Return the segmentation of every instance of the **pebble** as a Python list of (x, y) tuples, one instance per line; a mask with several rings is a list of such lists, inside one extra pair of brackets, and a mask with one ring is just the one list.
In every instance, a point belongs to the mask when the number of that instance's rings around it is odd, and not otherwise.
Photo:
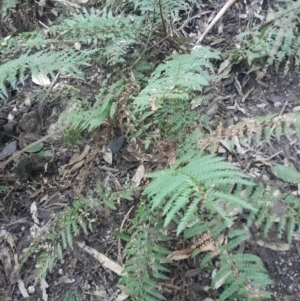
[(274, 105), (274, 107), (278, 107), (282, 106), (282, 103), (280, 102), (275, 102)]

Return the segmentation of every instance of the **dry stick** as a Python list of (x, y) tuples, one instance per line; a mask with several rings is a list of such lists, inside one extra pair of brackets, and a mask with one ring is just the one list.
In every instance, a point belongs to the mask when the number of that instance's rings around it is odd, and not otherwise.
[[(126, 220), (127, 220), (130, 213), (134, 207), (135, 206), (132, 206), (127, 213), (123, 219), (123, 220), (120, 227), (119, 232), (120, 233), (122, 232), (123, 228), (124, 225)], [(121, 241), (119, 236), (118, 243), (118, 261), (122, 264), (123, 264), (122, 260), (121, 251)]]
[(202, 41), (206, 35), (219, 20), (225, 13), (236, 1), (237, 0), (229, 0), (223, 7), (216, 16), (203, 33), (199, 38), (197, 42), (196, 41), (196, 45), (202, 42)]
[(54, 132), (49, 134), (34, 142), (30, 144), (21, 150), (13, 154), (9, 159), (5, 161), (0, 164), (0, 171), (2, 171), (5, 167), (7, 165), (20, 155), (25, 152), (32, 147), (44, 141), (45, 141), (52, 136), (53, 136), (62, 132), (68, 128), (69, 126), (70, 125), (65, 125), (65, 126)]

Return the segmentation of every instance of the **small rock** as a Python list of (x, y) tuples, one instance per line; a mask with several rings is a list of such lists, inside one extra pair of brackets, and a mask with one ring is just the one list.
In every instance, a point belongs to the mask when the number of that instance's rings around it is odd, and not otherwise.
[(282, 106), (282, 103), (280, 102), (275, 102), (274, 105), (274, 107), (278, 107)]
[(35, 292), (35, 287), (33, 286), (29, 286), (28, 289), (28, 293), (30, 294), (34, 294)]

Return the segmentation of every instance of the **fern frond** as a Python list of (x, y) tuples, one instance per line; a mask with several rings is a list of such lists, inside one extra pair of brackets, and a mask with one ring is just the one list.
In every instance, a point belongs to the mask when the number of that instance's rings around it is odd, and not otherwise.
[[(279, 217), (279, 222), (277, 228), (279, 237), (285, 231), (287, 236), (287, 240), (290, 244), (292, 241), (292, 232), (296, 230), (296, 221), (298, 221), (300, 217), (300, 213), (299, 210), (300, 206), (298, 197), (290, 194), (280, 193), (273, 188), (271, 188), (266, 192), (261, 182), (256, 188), (253, 193), (253, 195), (249, 196), (248, 200), (254, 207), (258, 209), (256, 212), (252, 211), (248, 217), (247, 222), (248, 227), (255, 223), (256, 227), (261, 227), (265, 236), (267, 235), (270, 228), (274, 225), (277, 218)], [(280, 205), (283, 211), (275, 214), (274, 207)]]
[[(236, 51), (240, 56), (244, 56), (247, 60), (250, 66), (256, 61), (264, 59), (266, 67), (274, 65), (277, 71), (282, 62), (292, 57), (294, 58), (297, 66), (299, 63), (299, 48), (297, 48), (299, 36), (299, 31), (297, 30), (298, 16), (300, 9), (300, 2), (298, 1), (287, 0), (286, 2), (275, 1), (274, 4), (275, 13), (271, 16), (273, 10), (270, 10), (270, 14), (265, 16), (261, 16), (262, 19), (266, 19), (264, 27), (255, 29), (250, 32), (241, 34), (238, 38), (242, 40), (244, 44), (241, 51)], [(286, 64), (285, 75), (288, 71), (288, 67)], [(237, 56), (236, 52), (233, 57)]]
[(27, 53), (20, 56), (18, 59), (12, 60), (4, 64), (0, 65), (0, 96), (7, 96), (7, 90), (6, 85), (9, 84), (14, 88), (16, 88), (18, 78), (22, 84), (24, 84), (26, 72), (30, 72), (34, 76), (38, 78), (39, 74), (46, 75), (51, 75), (54, 79), (55, 75), (54, 72), (59, 71), (65, 74), (67, 73), (76, 74), (78, 77), (83, 75), (78, 67), (85, 65), (86, 66), (88, 65), (86, 56), (89, 52), (78, 53), (74, 51), (64, 51), (51, 53), (47, 53), (43, 51), (32, 54)]
[(220, 130), (216, 130), (211, 133), (208, 136), (201, 140), (201, 146), (205, 149), (219, 144), (220, 140), (224, 141), (229, 146), (231, 140), (238, 138), (241, 146), (245, 145), (255, 144), (259, 142), (264, 138), (270, 146), (275, 141), (280, 142), (283, 135), (288, 139), (292, 139), (292, 137), (296, 136), (300, 139), (300, 112), (294, 112), (292, 113), (287, 113), (280, 116), (273, 114), (265, 116), (262, 116), (250, 119), (246, 119), (238, 124), (227, 127)]
[(81, 131), (87, 130), (92, 131), (100, 126), (104, 123), (107, 118), (112, 118), (114, 114), (116, 106), (116, 102), (121, 93), (125, 90), (126, 86), (122, 80), (117, 81), (112, 85), (107, 87), (107, 83), (105, 80), (100, 90), (96, 97), (96, 102), (93, 109), (88, 109), (83, 111), (73, 112), (67, 113), (67, 120), (71, 123), (71, 127), (77, 129)]
[(3, 18), (7, 15), (8, 11), (16, 6), (18, 2), (18, 0), (3, 0), (2, 3), (1, 5), (0, 3), (0, 12), (2, 16), (2, 18)]
[(208, 85), (213, 77), (209, 71), (212, 67), (210, 60), (219, 58), (219, 54), (206, 47), (202, 47), (202, 48), (189, 54), (175, 54), (171, 56), (156, 68), (149, 80), (147, 85), (135, 99), (134, 104), (139, 111), (150, 107), (150, 104), (159, 108), (165, 99), (189, 99), (189, 92), (201, 92), (203, 87)]
[(124, 271), (124, 275), (121, 280), (121, 283), (125, 285), (127, 293), (135, 300), (156, 301), (165, 299), (158, 291), (155, 279), (166, 279), (165, 273), (169, 273), (168, 269), (161, 264), (166, 261), (166, 256), (168, 255), (169, 251), (159, 245), (158, 241), (162, 235), (160, 232), (162, 225), (154, 227), (149, 231), (153, 217), (153, 211), (145, 205), (141, 205), (139, 209), (139, 213), (132, 222), (133, 224), (131, 231), (132, 232), (130, 241), (127, 243), (125, 251), (126, 259)]
[(185, 166), (177, 169), (173, 168), (150, 175), (154, 180), (149, 184), (145, 191), (151, 201), (152, 209), (159, 207), (163, 207), (163, 213), (165, 218), (164, 225), (166, 226), (177, 214), (182, 213), (183, 215), (177, 229), (177, 234), (183, 231), (191, 221), (192, 216), (197, 212), (201, 212), (208, 210), (208, 214), (216, 214), (220, 215), (226, 220), (226, 215), (225, 204), (228, 203), (235, 206), (238, 205), (245, 209), (256, 211), (256, 208), (236, 193), (227, 193), (231, 190), (229, 186), (235, 183), (242, 185), (254, 185), (246, 176), (238, 171), (234, 165), (222, 161), (222, 158), (218, 158), (211, 155), (202, 156), (197, 155)]
[(244, 298), (244, 300), (250, 300), (255, 297), (258, 297), (257, 294), (265, 296), (270, 296), (270, 294), (265, 291), (266, 286), (273, 283), (267, 274), (262, 262), (260, 258), (254, 255), (248, 254), (231, 254), (224, 251), (220, 258), (220, 268), (213, 279), (212, 286), (216, 286), (217, 283), (221, 281), (224, 289), (220, 295), (218, 300), (223, 301), (233, 297)]

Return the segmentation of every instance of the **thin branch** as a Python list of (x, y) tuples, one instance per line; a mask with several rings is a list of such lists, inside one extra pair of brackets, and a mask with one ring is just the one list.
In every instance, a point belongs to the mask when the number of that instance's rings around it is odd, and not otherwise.
[(203, 33), (199, 38), (197, 42), (196, 41), (196, 45), (202, 42), (202, 41), (206, 35), (212, 28), (221, 18), (225, 13), (236, 1), (237, 0), (229, 0), (223, 7), (216, 16)]

